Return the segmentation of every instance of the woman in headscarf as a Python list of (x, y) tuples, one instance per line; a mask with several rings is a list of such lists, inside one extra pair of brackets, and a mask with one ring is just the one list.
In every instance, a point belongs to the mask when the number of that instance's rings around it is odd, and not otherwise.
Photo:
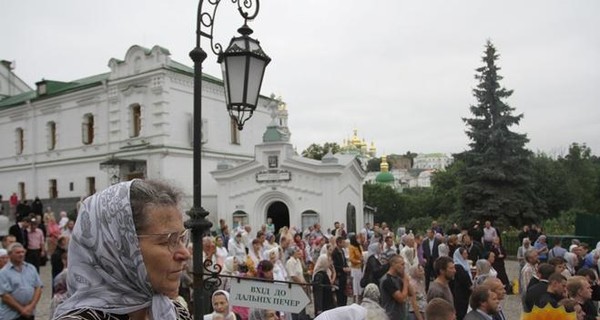
[(265, 252), (265, 254), (269, 260), (273, 265), (273, 270), (274, 280), (286, 281), (287, 277), (287, 272), (285, 266), (281, 260), (280, 257), (279, 249), (280, 248), (276, 247)]
[(518, 248), (517, 253), (517, 258), (520, 267), (519, 270), (522, 270), (526, 263), (525, 258), (525, 252), (531, 247), (531, 243), (529, 239), (530, 238), (525, 237), (522, 241), (522, 245)]
[(564, 274), (565, 276), (567, 272), (568, 273), (568, 277), (566, 275), (566, 278), (568, 278), (576, 274), (576, 269), (579, 262), (578, 255), (572, 252), (566, 252), (563, 257), (566, 261), (566, 267), (564, 271), (562, 271), (566, 273)]
[(232, 311), (232, 307), (229, 301), (229, 292), (222, 290), (218, 290), (213, 293), (211, 300), (212, 306), (214, 311), (210, 314), (204, 316), (204, 320), (215, 320), (219, 319), (228, 320), (241, 320), (241, 316)]
[(363, 307), (367, 310), (366, 319), (369, 320), (390, 320), (386, 313), (384, 309), (380, 306), (380, 292), (378, 286), (375, 284), (368, 284), (365, 288), (363, 294), (361, 305)]
[(467, 312), (469, 301), (473, 286), (470, 266), (467, 260), (468, 256), (468, 250), (464, 247), (460, 247), (453, 253), (453, 259), (456, 270), (455, 278), (451, 281), (450, 285), (454, 300), (454, 305), (458, 319), (463, 319)]
[[(223, 264), (223, 267), (221, 271), (221, 274), (227, 276), (238, 276), (239, 274), (238, 267), (239, 263), (236, 256), (228, 256), (225, 260)], [(229, 291), (231, 286), (231, 280), (232, 278), (227, 277), (223, 277), (221, 278), (222, 282), (222, 289), (226, 291)]]
[(387, 264), (383, 265), (380, 261), (379, 256), (381, 252), (381, 243), (377, 242), (374, 242), (369, 245), (368, 250), (368, 256), (365, 268), (363, 277), (360, 283), (361, 287), (366, 287), (369, 283), (373, 283), (378, 285), (381, 277), (388, 271), (389, 265)]
[(490, 274), (491, 269), (491, 265), (489, 261), (485, 259), (480, 259), (476, 261), (476, 274), (474, 284), (475, 287), (482, 284), (488, 277), (495, 277)]
[(352, 282), (353, 297), (353, 301), (360, 302), (359, 298), (361, 294), (360, 280), (362, 279), (363, 274), (362, 270), (363, 264), (363, 259), (362, 248), (357, 239), (356, 234), (351, 234), (349, 240), (350, 238), (349, 255), (349, 263), (351, 272)]
[(425, 319), (424, 314), (427, 303), (426, 291), (425, 284), (425, 274), (424, 270), (422, 266), (417, 264), (412, 266), (408, 268), (409, 279), (413, 294), (411, 298), (411, 302), (409, 305), (409, 320), (421, 320)]
[(328, 274), (331, 264), (331, 259), (325, 254), (321, 254), (318, 258), (314, 268), (312, 279), (312, 284), (313, 290), (315, 315), (317, 315), (324, 311), (334, 308), (335, 306), (333, 298), (332, 285)]
[(217, 261), (218, 264), (223, 265), (225, 258), (229, 255), (227, 250), (228, 249), (224, 247), (224, 239), (222, 235), (217, 235), (215, 238), (215, 245)]
[(124, 319), (159, 319), (163, 320), (191, 319), (188, 310), (175, 300), (178, 294), (181, 274), (190, 255), (187, 249), (189, 238), (188, 230), (184, 228), (180, 206), (181, 192), (163, 182), (148, 180), (135, 180), (116, 184), (86, 199), (81, 205), (77, 221), (73, 229), (68, 251), (69, 271), (67, 278), (69, 297), (56, 308), (54, 319)]
[(363, 307), (354, 303), (347, 306), (342, 306), (322, 312), (313, 320), (365, 320), (367, 315), (367, 310)]

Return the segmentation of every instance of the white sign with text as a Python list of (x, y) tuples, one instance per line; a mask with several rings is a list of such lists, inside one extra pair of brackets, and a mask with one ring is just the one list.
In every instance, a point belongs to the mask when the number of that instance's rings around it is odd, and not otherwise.
[(230, 304), (237, 306), (242, 306), (247, 307), (295, 313), (299, 313), (309, 303), (309, 299), (301, 285), (291, 285), (283, 283), (271, 283), (258, 281), (246, 280), (236, 281), (232, 279), (230, 294)]

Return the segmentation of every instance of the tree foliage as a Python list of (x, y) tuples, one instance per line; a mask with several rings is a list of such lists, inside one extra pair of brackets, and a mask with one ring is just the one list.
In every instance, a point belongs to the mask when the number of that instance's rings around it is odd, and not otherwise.
[(469, 145), (470, 149), (455, 156), (464, 163), (464, 168), (458, 172), (463, 185), (460, 191), (460, 202), (465, 220), (489, 219), (512, 225), (520, 225), (525, 222), (534, 221), (546, 215), (545, 203), (535, 195), (531, 181), (531, 152), (524, 147), (528, 140), (525, 134), (516, 133), (509, 129), (513, 126), (518, 125), (524, 114), (513, 115), (514, 108), (510, 107), (505, 101), (513, 92), (500, 86), (502, 78), (497, 72), (501, 69), (495, 64), (499, 56), (492, 43), (487, 41), (483, 58), (484, 65), (478, 69), (475, 78), (480, 82), (472, 92), (478, 103), (469, 107), (474, 118), (464, 118), (467, 128), (467, 135), (471, 141)]
[(315, 143), (312, 144), (301, 153), (303, 157), (311, 158), (317, 160), (321, 160), (330, 150), (334, 154), (340, 151), (340, 146), (335, 142), (327, 142), (322, 145)]
[(405, 206), (402, 202), (400, 195), (395, 189), (387, 185), (372, 183), (363, 184), (363, 198), (366, 204), (370, 206), (376, 207), (375, 222), (401, 223), (406, 217)]
[(592, 156), (592, 150), (584, 144), (573, 143), (570, 147), (567, 155), (563, 157), (559, 157), (558, 162), (562, 165), (563, 169), (567, 172), (565, 185), (569, 193), (571, 200), (571, 207), (578, 209), (584, 210), (590, 213), (600, 213), (600, 162), (597, 157)]

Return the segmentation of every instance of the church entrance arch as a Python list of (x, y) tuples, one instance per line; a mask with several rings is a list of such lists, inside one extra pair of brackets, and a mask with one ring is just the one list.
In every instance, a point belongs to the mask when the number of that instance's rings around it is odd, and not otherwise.
[(279, 232), (280, 228), (285, 226), (289, 228), (290, 224), (290, 219), (288, 206), (284, 203), (280, 201), (275, 201), (268, 206), (267, 213), (267, 218), (271, 218), (273, 223), (275, 227), (275, 233)]

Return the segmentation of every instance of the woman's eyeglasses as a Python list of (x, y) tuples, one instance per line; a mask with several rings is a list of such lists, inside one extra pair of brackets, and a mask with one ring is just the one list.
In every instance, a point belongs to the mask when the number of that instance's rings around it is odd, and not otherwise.
[(170, 233), (158, 234), (148, 234), (138, 235), (138, 238), (153, 237), (166, 237), (167, 241), (166, 243), (170, 251), (173, 252), (177, 250), (179, 245), (181, 245), (186, 249), (190, 241), (190, 236), (189, 229), (184, 229), (183, 231), (179, 231)]

